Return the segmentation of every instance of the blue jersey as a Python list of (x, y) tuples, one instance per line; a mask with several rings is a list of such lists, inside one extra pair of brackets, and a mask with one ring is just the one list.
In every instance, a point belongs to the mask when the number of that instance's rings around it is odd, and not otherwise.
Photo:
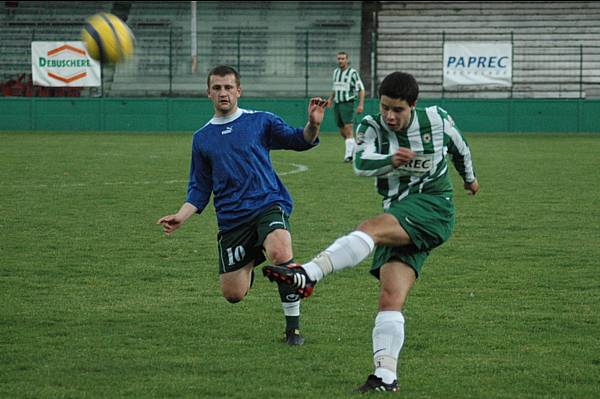
[(187, 201), (198, 208), (198, 214), (205, 208), (212, 193), (220, 231), (227, 231), (252, 218), (270, 205), (279, 204), (289, 215), (292, 211), (293, 203), (289, 193), (276, 174), (271, 163), (269, 151), (279, 149), (306, 150), (318, 145), (318, 139), (312, 144), (305, 142), (302, 128), (292, 128), (279, 117), (271, 113), (238, 109), (237, 113), (224, 118), (215, 117), (195, 133), (193, 138), (191, 163), (187, 197)]

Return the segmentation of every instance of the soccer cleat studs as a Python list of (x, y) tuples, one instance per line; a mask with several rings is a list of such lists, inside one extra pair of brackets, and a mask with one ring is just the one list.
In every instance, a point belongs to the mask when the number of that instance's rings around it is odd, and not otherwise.
[(368, 376), (368, 377), (366, 382), (362, 385), (357, 388), (357, 392), (363, 393), (372, 392), (398, 392), (399, 388), (398, 384), (396, 380), (390, 384), (385, 384), (381, 378), (372, 374)]
[(295, 289), (296, 293), (302, 298), (308, 298), (312, 293), (314, 288), (315, 282), (309, 279), (303, 268), (297, 264), (291, 264), (287, 266), (280, 266), (268, 265), (263, 268), (263, 275), (271, 281), (281, 282), (290, 286)]

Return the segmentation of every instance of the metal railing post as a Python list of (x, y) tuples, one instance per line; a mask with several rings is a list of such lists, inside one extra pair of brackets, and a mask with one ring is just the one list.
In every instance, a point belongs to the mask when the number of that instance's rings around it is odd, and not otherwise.
[(173, 66), (173, 41), (172, 37), (173, 29), (174, 28), (170, 27), (169, 36), (169, 95), (171, 98), (172, 94), (172, 88), (173, 70), (172, 72)]
[(308, 98), (309, 94), (309, 41), (309, 33), (310, 32), (306, 31), (305, 36), (305, 97)]

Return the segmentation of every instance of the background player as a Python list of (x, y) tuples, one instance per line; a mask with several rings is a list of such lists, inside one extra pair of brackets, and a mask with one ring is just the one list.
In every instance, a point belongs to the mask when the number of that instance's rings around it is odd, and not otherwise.
[(364, 86), (357, 71), (353, 68), (349, 66), (349, 59), (347, 53), (340, 51), (337, 55), (338, 68), (333, 71), (333, 90), (328, 100), (327, 106), (330, 107), (333, 103), (334, 119), (339, 129), (340, 135), (345, 139), (345, 147), (344, 162), (351, 162), (353, 158), (355, 141), (353, 138), (353, 124), (355, 112), (355, 101), (357, 94), (359, 100), (356, 109), (357, 114), (363, 113), (364, 107), (364, 101), (365, 93)]

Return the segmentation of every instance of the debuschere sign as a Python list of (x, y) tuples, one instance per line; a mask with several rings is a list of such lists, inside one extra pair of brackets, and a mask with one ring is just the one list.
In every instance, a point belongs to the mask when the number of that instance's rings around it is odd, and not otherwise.
[(101, 85), (101, 72), (100, 63), (90, 57), (83, 43), (79, 41), (57, 42), (47, 42), (35, 41), (31, 43), (32, 65), (32, 78), (35, 85), (50, 87), (97, 87)]

